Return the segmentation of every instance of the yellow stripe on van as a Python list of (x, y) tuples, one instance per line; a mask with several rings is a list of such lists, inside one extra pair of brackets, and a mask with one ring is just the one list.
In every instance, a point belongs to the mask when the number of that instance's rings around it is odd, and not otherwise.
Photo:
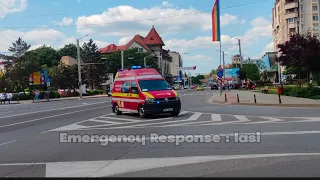
[(178, 93), (174, 90), (172, 90), (176, 97), (178, 96)]
[(149, 98), (154, 98), (154, 96), (147, 92), (143, 92), (143, 94)]
[(117, 72), (115, 76), (115, 78), (118, 78), (119, 77), (119, 73)]
[(116, 96), (117, 97), (126, 97), (130, 98), (131, 97), (137, 98), (140, 96), (137, 94), (123, 93), (112, 93), (112, 97)]

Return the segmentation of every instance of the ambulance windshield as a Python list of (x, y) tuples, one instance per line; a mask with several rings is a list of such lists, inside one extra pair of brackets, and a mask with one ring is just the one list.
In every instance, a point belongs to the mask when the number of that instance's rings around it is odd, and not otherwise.
[(171, 88), (169, 84), (164, 80), (162, 79), (159, 79), (155, 80), (140, 80), (139, 83), (140, 87), (142, 91), (149, 91), (166, 90), (171, 90)]

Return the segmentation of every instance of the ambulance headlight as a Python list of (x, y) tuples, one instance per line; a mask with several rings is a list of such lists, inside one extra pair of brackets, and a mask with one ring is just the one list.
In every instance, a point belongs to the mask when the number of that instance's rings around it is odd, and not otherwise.
[(153, 98), (147, 98), (144, 100), (148, 103), (154, 103), (155, 101), (155, 99)]

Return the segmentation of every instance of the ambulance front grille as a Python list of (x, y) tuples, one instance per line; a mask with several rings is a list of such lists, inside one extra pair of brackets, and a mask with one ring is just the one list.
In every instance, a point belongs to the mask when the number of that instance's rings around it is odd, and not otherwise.
[[(155, 99), (156, 100), (154, 101), (165, 102), (165, 98), (159, 98)], [(176, 97), (172, 97), (168, 98), (168, 101), (175, 101), (176, 99)]]

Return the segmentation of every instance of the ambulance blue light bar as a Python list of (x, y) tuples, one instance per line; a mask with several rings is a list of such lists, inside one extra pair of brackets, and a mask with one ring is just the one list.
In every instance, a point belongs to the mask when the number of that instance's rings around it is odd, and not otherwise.
[(139, 66), (132, 66), (131, 69), (141, 69), (143, 67)]

